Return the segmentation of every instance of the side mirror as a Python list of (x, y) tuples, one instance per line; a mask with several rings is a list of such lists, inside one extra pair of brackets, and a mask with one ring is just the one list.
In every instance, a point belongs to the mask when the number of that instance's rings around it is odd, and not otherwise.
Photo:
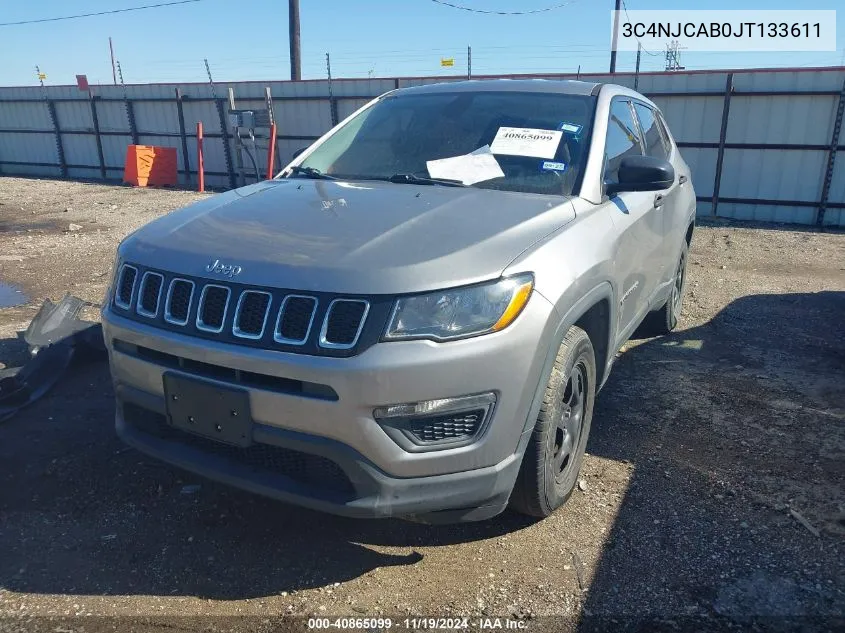
[(618, 193), (630, 191), (656, 191), (668, 189), (675, 183), (675, 170), (670, 162), (650, 156), (632, 155), (622, 159), (618, 172), (618, 183), (605, 183), (605, 189), (608, 196), (612, 196)]
[(292, 159), (295, 159), (305, 151), (309, 147), (303, 147), (294, 151), (292, 155)]

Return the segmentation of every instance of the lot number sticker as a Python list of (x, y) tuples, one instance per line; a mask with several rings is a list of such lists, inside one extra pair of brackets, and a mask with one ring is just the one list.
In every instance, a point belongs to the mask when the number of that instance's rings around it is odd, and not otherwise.
[(500, 127), (491, 145), (491, 149), (494, 154), (522, 156), (550, 159), (554, 158), (561, 140), (563, 132), (558, 130), (550, 130), (526, 128)]

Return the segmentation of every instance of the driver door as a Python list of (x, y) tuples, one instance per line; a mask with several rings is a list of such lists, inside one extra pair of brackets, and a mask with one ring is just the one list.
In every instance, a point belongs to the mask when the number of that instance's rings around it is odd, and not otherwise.
[[(649, 301), (659, 282), (662, 259), (663, 226), (659, 208), (661, 200), (652, 192), (622, 192), (610, 198), (608, 206), (612, 221), (616, 228), (617, 241), (613, 266), (618, 305), (617, 343), (624, 342), (648, 310)], [(625, 98), (616, 98), (611, 103), (605, 149), (605, 162), (604, 181), (611, 183), (618, 182), (618, 171), (622, 159), (629, 155), (644, 154), (644, 143), (636, 121), (631, 101)]]

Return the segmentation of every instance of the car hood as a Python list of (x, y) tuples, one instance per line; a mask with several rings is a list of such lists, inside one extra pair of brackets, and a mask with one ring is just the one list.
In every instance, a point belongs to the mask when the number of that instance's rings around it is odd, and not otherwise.
[(214, 262), (241, 268), (235, 280), (241, 283), (283, 288), (356, 294), (397, 294), (471, 283), (495, 277), (526, 248), (576, 217), (568, 198), (469, 188), (394, 184), (377, 181), (350, 182), (306, 179), (283, 179), (259, 183), (218, 195), (159, 218), (131, 235), (121, 246), (120, 257), (126, 260), (176, 273), (211, 278), (221, 278), (206, 269)]

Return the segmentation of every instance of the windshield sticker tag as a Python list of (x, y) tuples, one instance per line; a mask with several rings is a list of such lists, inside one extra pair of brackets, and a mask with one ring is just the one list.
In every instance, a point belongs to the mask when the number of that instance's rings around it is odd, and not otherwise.
[(564, 132), (575, 135), (579, 134), (582, 130), (582, 126), (580, 125), (569, 123), (561, 123), (558, 129)]
[(427, 161), (426, 164), (430, 177), (460, 181), (465, 185), (471, 185), (480, 182), (504, 177), (504, 174), (494, 156), (490, 151), (489, 147), (484, 146), (469, 154), (435, 160)]
[(558, 130), (551, 130), (528, 128), (500, 127), (490, 147), (494, 154), (521, 156), (550, 159), (554, 158), (561, 140), (563, 132)]
[(547, 161), (543, 161), (541, 164), (541, 169), (545, 171), (552, 171), (565, 172), (567, 169), (567, 165), (561, 162)]

